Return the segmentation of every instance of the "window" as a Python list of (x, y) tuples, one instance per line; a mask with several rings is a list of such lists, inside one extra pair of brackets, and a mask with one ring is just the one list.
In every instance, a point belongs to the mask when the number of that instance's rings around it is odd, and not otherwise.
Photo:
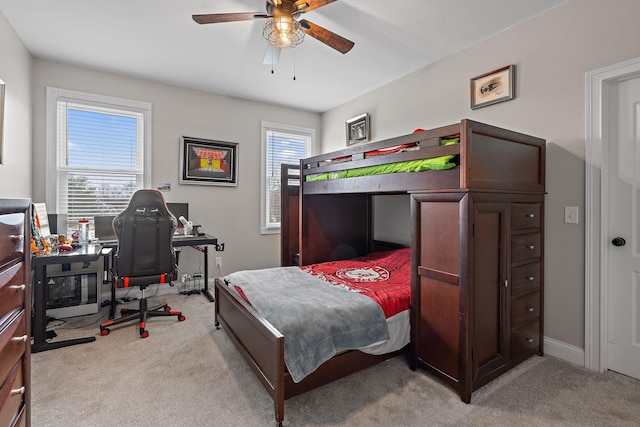
[(95, 215), (114, 215), (125, 209), (133, 193), (138, 189), (149, 187), (150, 167), (150, 126), (151, 114), (150, 103), (145, 103), (47, 87), (47, 199), (47, 210), (52, 213), (67, 214), (68, 227), (72, 230), (81, 218), (93, 219)]
[(281, 213), (281, 164), (299, 164), (300, 159), (313, 155), (313, 148), (315, 144), (315, 129), (297, 127), (267, 122), (262, 122), (262, 171), (261, 206), (261, 234), (276, 233), (280, 231)]

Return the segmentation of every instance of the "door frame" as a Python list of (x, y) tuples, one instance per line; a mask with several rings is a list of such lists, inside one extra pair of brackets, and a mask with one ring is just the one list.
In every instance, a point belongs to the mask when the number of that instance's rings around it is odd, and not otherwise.
[(608, 191), (609, 153), (607, 139), (612, 119), (612, 113), (609, 105), (612, 86), (621, 81), (633, 77), (640, 77), (640, 57), (611, 65), (586, 73), (585, 147), (585, 176), (586, 182), (585, 205), (585, 339), (584, 366), (589, 369), (602, 372), (608, 368), (606, 352), (607, 348), (607, 334), (608, 318), (607, 297), (609, 288), (607, 259), (609, 254), (608, 233), (608, 213), (604, 207), (609, 195)]

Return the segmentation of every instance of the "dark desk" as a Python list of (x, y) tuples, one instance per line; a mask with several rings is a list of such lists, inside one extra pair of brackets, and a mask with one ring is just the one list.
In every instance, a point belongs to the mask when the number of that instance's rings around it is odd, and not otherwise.
[[(208, 278), (208, 245), (217, 245), (217, 238), (207, 234), (198, 236), (193, 235), (189, 236), (174, 236), (173, 241), (174, 248), (181, 247), (191, 247), (202, 253), (204, 258), (204, 290), (202, 291), (205, 296), (210, 302), (214, 302), (214, 298), (209, 291)], [(116, 290), (114, 286), (111, 286), (111, 301), (109, 318), (113, 319), (115, 315), (115, 310)], [(106, 248), (113, 248), (112, 256), (115, 255), (117, 247), (117, 242), (110, 241), (112, 242), (99, 242)], [(105, 271), (109, 270), (108, 266), (105, 266)]]
[(48, 299), (47, 274), (47, 266), (56, 264), (61, 265), (76, 263), (83, 263), (86, 267), (92, 262), (98, 260), (101, 256), (110, 254), (111, 249), (103, 249), (102, 245), (96, 244), (88, 244), (69, 252), (63, 251), (56, 255), (32, 256), (31, 265), (34, 272), (34, 283), (33, 298), (34, 302), (33, 335), (34, 341), (31, 347), (31, 352), (35, 353), (73, 345), (95, 341), (96, 337), (90, 337), (54, 342), (46, 342), (46, 328), (47, 322), (46, 309)]

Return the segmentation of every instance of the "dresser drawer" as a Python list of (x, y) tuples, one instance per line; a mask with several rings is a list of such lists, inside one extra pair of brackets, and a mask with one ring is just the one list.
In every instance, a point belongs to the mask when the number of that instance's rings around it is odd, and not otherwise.
[(26, 413), (25, 415), (26, 410), (24, 409), (26, 408), (23, 404), (23, 406), (19, 414), (18, 413), (18, 417), (15, 421), (15, 424), (9, 427), (26, 427)]
[(514, 298), (511, 302), (511, 324), (512, 328), (516, 328), (520, 325), (539, 318), (540, 314), (540, 296), (539, 292), (534, 294), (528, 295), (518, 298)]
[(516, 262), (534, 258), (539, 258), (541, 255), (541, 233), (532, 233), (528, 234), (512, 236), (512, 247), (511, 252), (512, 262)]
[(26, 291), (26, 287), (24, 273), (24, 264), (21, 262), (10, 267), (4, 270), (0, 270), (0, 328), (2, 328), (7, 319), (6, 318), (9, 314), (24, 307), (24, 296)]
[(22, 357), (30, 340), (26, 330), (25, 312), (23, 310), (10, 324), (0, 331), (0, 383), (6, 379), (13, 367)]
[(516, 296), (535, 291), (540, 288), (542, 271), (540, 262), (536, 262), (512, 268), (511, 276), (512, 296)]
[(22, 372), (22, 364), (18, 363), (14, 367), (8, 379), (2, 385), (0, 389), (0, 426), (9, 426), (14, 425), (20, 415), (24, 405), (24, 393), (26, 392)]
[(512, 331), (510, 349), (512, 358), (516, 357), (524, 353), (533, 354), (538, 351), (540, 343), (540, 325), (537, 321), (520, 328)]
[(531, 228), (540, 228), (541, 224), (541, 203), (513, 203), (511, 206), (512, 213), (511, 218), (512, 230), (519, 230)]
[(21, 213), (15, 213), (0, 215), (0, 267), (13, 258), (24, 258), (24, 239), (28, 237), (24, 233), (24, 228), (25, 214)]

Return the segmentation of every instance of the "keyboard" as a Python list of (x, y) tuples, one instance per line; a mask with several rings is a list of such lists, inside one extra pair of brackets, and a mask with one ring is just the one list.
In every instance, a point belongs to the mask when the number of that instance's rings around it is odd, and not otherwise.
[(178, 234), (174, 234), (173, 238), (174, 240), (188, 238), (197, 237), (194, 235), (190, 235)]

